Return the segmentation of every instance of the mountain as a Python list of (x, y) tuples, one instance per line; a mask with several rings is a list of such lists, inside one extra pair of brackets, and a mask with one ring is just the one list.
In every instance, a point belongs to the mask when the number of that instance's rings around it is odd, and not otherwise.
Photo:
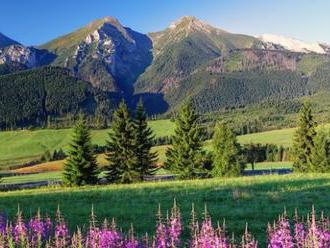
[(55, 56), (51, 53), (46, 50), (42, 50), (32, 47), (26, 47), (22, 45), (18, 44), (14, 44), (0, 49), (0, 65), (3, 64), (20, 64), (26, 67), (27, 68), (32, 68), (41, 66), (49, 64), (53, 60)]
[(135, 85), (135, 93), (150, 92), (159, 94), (169, 104), (169, 110), (175, 110), (185, 100), (190, 98), (195, 102), (197, 109), (203, 112), (216, 111), (222, 108), (243, 106), (276, 99), (292, 99), (306, 95), (311, 91), (310, 85), (314, 85), (316, 81), (310, 81), (310, 77), (315, 79), (315, 75), (321, 66), (325, 66), (330, 61), (330, 57), (325, 55), (324, 48), (316, 53), (318, 46), (306, 46), (305, 50), (300, 47), (289, 47), (283, 43), (272, 43), (261, 38), (238, 34), (234, 34), (214, 27), (193, 17), (184, 17), (173, 23), (163, 31), (149, 34), (153, 43), (153, 62), (138, 79)]
[(54, 55), (50, 53), (46, 50), (42, 50), (32, 47), (27, 47), (15, 41), (0, 33), (0, 67), (3, 69), (0, 69), (0, 75), (3, 74), (5, 67), (8, 71), (23, 70), (21, 69), (32, 68), (42, 66), (51, 63), (54, 58)]
[(194, 17), (187, 16), (171, 24), (168, 28), (163, 31), (149, 34), (152, 40), (153, 46), (153, 62), (147, 69), (145, 73), (140, 76), (136, 84), (136, 92), (147, 91), (154, 92), (165, 91), (172, 87), (176, 87), (177, 83), (185, 78), (197, 69), (201, 65), (220, 56), (224, 56), (232, 50), (256, 47), (260, 46), (260, 41), (254, 37), (250, 36), (230, 33), (220, 29), (215, 28), (201, 21)]
[(51, 41), (41, 47), (55, 53), (57, 57), (53, 64), (59, 66), (70, 68), (76, 75), (90, 82), (96, 87), (108, 91), (116, 91), (131, 94), (133, 90), (133, 84), (138, 77), (152, 61), (152, 56), (151, 52), (152, 44), (148, 36), (137, 32), (129, 28), (122, 26), (117, 19), (110, 17), (97, 20), (78, 30)]
[[(39, 110), (28, 111), (28, 117), (17, 114), (17, 119), (10, 117), (11, 125), (23, 126), (33, 122), (33, 117), (44, 118), (48, 116), (62, 119), (67, 113), (75, 114), (80, 107), (92, 115), (109, 115), (120, 98), (125, 97), (130, 107), (134, 107), (137, 101), (142, 98), (149, 114), (164, 114), (175, 112), (185, 100), (192, 99), (196, 109), (202, 113), (222, 111), (260, 105), (267, 106), (275, 102), (292, 102), (293, 109), (297, 109), (296, 100), (312, 97), (317, 102), (319, 94), (330, 95), (330, 46), (324, 43), (312, 44), (281, 36), (265, 35), (257, 37), (229, 32), (212, 26), (194, 17), (186, 16), (170, 24), (168, 28), (158, 32), (142, 34), (124, 26), (116, 18), (108, 17), (97, 20), (73, 32), (53, 40), (39, 47), (26, 47), (20, 44), (10, 44), (0, 49), (0, 76), (0, 83), (3, 82), (2, 97), (9, 97), (0, 108), (0, 114), (7, 109), (13, 109), (14, 116), (19, 109), (14, 108), (10, 99), (15, 98), (10, 88), (11, 84), (20, 95), (23, 91), (31, 92), (32, 100)], [(75, 101), (74, 107), (64, 107), (55, 112), (45, 106), (44, 99), (32, 90), (40, 84), (44, 86), (46, 76), (54, 80), (54, 88), (61, 87), (62, 93), (56, 93), (55, 100), (60, 101), (61, 95), (75, 98), (74, 91), (81, 89), (79, 85), (85, 84), (89, 95)], [(26, 103), (26, 108), (30, 109), (30, 102), (23, 97)], [(24, 109), (25, 105), (19, 102), (20, 109)], [(47, 81), (48, 88), (52, 84)], [(77, 84), (78, 89), (71, 84)], [(86, 109), (85, 101), (89, 103)], [(320, 112), (326, 111), (320, 107)], [(12, 73), (23, 70), (24, 72)], [(49, 76), (54, 73), (54, 77)]]
[(11, 45), (18, 45), (19, 43), (17, 41), (13, 40), (1, 33), (0, 34), (0, 49)]
[(271, 46), (276, 45), (281, 47), (284, 49), (289, 50), (294, 52), (305, 53), (311, 53), (326, 54), (327, 50), (326, 46), (319, 43), (309, 43), (296, 39), (274, 34), (262, 34), (264, 35), (257, 36), (257, 38)]

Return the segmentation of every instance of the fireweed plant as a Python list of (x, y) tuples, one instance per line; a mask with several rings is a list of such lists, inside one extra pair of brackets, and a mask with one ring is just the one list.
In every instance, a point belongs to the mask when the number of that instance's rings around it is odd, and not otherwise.
[[(132, 226), (126, 235), (117, 228), (115, 220), (110, 221), (106, 220), (101, 224), (98, 224), (92, 207), (89, 229), (83, 233), (79, 227), (71, 234), (68, 229), (65, 221), (59, 209), (58, 209), (54, 220), (47, 216), (42, 217), (39, 210), (36, 215), (28, 221), (23, 219), (22, 212), (18, 209), (17, 215), (14, 221), (10, 221), (2, 214), (0, 218), (0, 248), (62, 248), (66, 247), (77, 248), (173, 248), (180, 247), (203, 248), (258, 248), (258, 243), (249, 232), (247, 226), (240, 240), (228, 237), (224, 224), (214, 224), (205, 207), (203, 218), (199, 222), (193, 207), (191, 214), (191, 219), (189, 227), (192, 236), (187, 240), (183, 240), (181, 236), (183, 229), (180, 211), (175, 201), (172, 208), (165, 218), (161, 214), (160, 207), (157, 215), (157, 219), (154, 236), (149, 236), (146, 234), (142, 237), (137, 237)], [(267, 233), (268, 237), (267, 242), (267, 248), (330, 248), (330, 221), (322, 214), (318, 219), (313, 208), (311, 213), (305, 218), (299, 218), (297, 212), (293, 220), (289, 220), (285, 211), (274, 223), (268, 225)]]

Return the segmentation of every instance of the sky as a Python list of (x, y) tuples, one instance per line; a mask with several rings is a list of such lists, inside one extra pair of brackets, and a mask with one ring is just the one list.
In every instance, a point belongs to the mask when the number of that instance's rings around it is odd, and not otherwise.
[(283, 35), (311, 42), (325, 42), (330, 44), (330, 0), (325, 0), (0, 0), (0, 32), (26, 45), (39, 45), (59, 36), (77, 29), (98, 18), (109, 16), (116, 17), (123, 25), (143, 33), (160, 31), (182, 16), (194, 16), (214, 26), (236, 33), (255, 35), (270, 33)]

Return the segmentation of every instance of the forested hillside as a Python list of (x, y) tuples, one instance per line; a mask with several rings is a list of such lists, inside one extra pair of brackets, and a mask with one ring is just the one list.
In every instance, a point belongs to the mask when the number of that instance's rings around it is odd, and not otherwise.
[(87, 113), (94, 114), (99, 111), (104, 107), (108, 110), (112, 107), (105, 105), (110, 103), (107, 97), (102, 97), (103, 93), (99, 93), (92, 88), (90, 84), (72, 76), (68, 70), (54, 67), (45, 67), (11, 74), (0, 77), (0, 124), (1, 128), (9, 128), (18, 126), (39, 125), (46, 125), (49, 120), (48, 116), (63, 116), (67, 114), (71, 114), (76, 115), (79, 111), (83, 111)]

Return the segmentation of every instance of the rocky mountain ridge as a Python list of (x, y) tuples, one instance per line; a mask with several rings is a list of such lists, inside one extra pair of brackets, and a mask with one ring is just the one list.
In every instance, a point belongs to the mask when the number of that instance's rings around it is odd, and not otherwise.
[[(147, 34), (142, 34), (122, 25), (116, 18), (108, 17), (96, 20), (77, 30), (53, 40), (39, 47), (26, 47), (7, 38), (0, 45), (0, 64), (21, 64), (28, 69), (45, 65), (57, 66), (69, 69), (74, 76), (89, 82), (96, 88), (111, 94), (118, 94), (117, 98), (124, 97), (133, 103), (138, 98), (142, 97), (150, 108), (152, 113), (161, 113), (174, 109), (188, 97), (205, 101), (206, 111), (229, 106), (239, 106), (280, 96), (285, 98), (301, 96), (312, 91), (305, 85), (322, 85), (322, 89), (327, 87), (328, 74), (330, 59), (330, 46), (323, 44), (311, 44), (286, 37), (270, 36), (255, 37), (248, 35), (232, 33), (212, 26), (191, 16), (185, 16), (174, 22), (167, 28), (161, 31)], [(285, 94), (284, 89), (295, 89), (299, 94)], [(213, 100), (206, 97), (207, 93), (213, 95)], [(256, 87), (264, 88), (264, 92), (260, 92)], [(255, 92), (259, 94), (252, 97)], [(7, 67), (6, 72), (11, 71)]]

